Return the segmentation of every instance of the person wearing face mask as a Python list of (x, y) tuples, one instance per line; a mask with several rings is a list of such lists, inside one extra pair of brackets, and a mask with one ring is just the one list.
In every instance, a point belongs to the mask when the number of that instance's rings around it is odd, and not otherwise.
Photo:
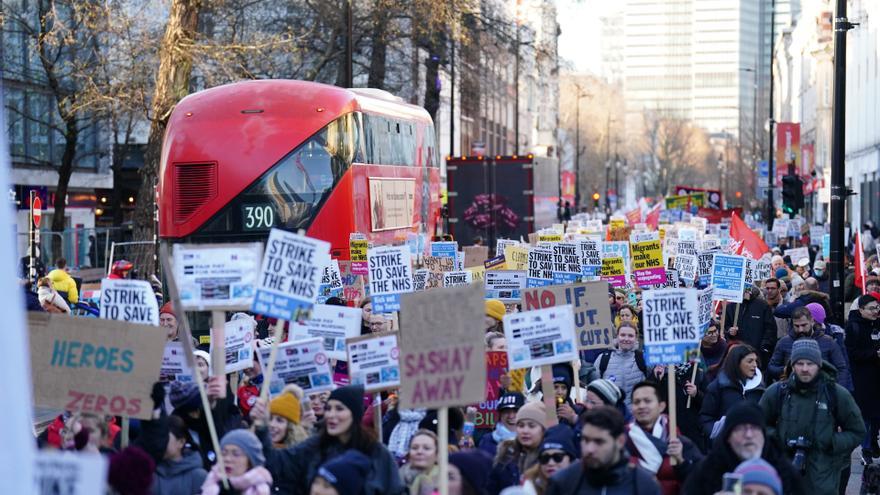
[(525, 480), (523, 490), (526, 495), (544, 495), (550, 478), (556, 473), (568, 467), (578, 459), (579, 455), (575, 447), (573, 431), (561, 424), (548, 429), (541, 444), (539, 453), (538, 464), (527, 470), (524, 476)]
[(724, 473), (733, 472), (741, 462), (748, 460), (762, 459), (775, 468), (782, 481), (784, 493), (794, 495), (803, 495), (807, 493), (801, 477), (784, 455), (778, 443), (767, 438), (764, 414), (759, 406), (745, 401), (733, 407), (729, 412), (722, 431), (707, 454), (695, 467), (692, 474), (688, 477), (681, 491), (682, 495), (712, 495), (722, 490), (722, 481)]
[(544, 436), (546, 415), (545, 407), (542, 402), (531, 402), (520, 408), (516, 416), (516, 438), (499, 443), (497, 454), (494, 461), (487, 486), (490, 495), (497, 495), (505, 488), (522, 484), (522, 476), (526, 471), (537, 463), (539, 449)]
[(438, 459), (439, 443), (437, 435), (429, 430), (421, 429), (415, 432), (410, 440), (406, 462), (399, 470), (401, 479), (407, 488), (410, 495), (429, 495), (434, 492), (438, 482), (437, 478), (439, 470), (437, 463)]
[(847, 363), (841, 350), (836, 341), (831, 337), (825, 334), (823, 329), (817, 325), (809, 308), (801, 307), (793, 311), (791, 321), (791, 331), (778, 342), (767, 369), (769, 380), (775, 381), (783, 378), (784, 371), (789, 359), (794, 342), (803, 339), (810, 339), (816, 341), (822, 353), (822, 357), (836, 368), (839, 383), (848, 389), (852, 389), (852, 383)]
[(827, 271), (827, 263), (823, 260), (816, 260), (813, 265), (813, 276), (818, 281), (819, 287), (819, 291), (823, 293), (829, 293), (830, 289), (830, 277)]
[(317, 434), (295, 446), (282, 449), (273, 449), (266, 425), (269, 419), (269, 410), (264, 400), (258, 400), (251, 411), (251, 417), (255, 423), (257, 436), (261, 439), (267, 467), (275, 480), (276, 492), (282, 494), (306, 495), (318, 473), (319, 467), (351, 450), (359, 451), (370, 459), (370, 466), (362, 493), (369, 495), (387, 494), (398, 495), (405, 490), (400, 480), (397, 466), (391, 453), (375, 437), (371, 430), (365, 429), (361, 423), (364, 413), (364, 389), (362, 385), (352, 385), (334, 389), (327, 398), (323, 421)]
[(859, 309), (850, 312), (846, 327), (846, 346), (852, 369), (852, 377), (855, 390), (854, 394), (869, 431), (867, 438), (863, 442), (863, 455), (867, 458), (880, 457), (880, 445), (878, 445), (878, 431), (880, 431), (880, 396), (877, 392), (880, 381), (880, 318), (880, 300), (871, 295), (864, 295), (857, 299)]
[(765, 390), (763, 384), (758, 355), (752, 347), (745, 344), (740, 344), (729, 350), (721, 371), (715, 380), (708, 385), (700, 412), (700, 416), (704, 432), (710, 439), (714, 439), (723, 428), (727, 412), (734, 406), (744, 400), (753, 403), (758, 403)]
[(625, 323), (618, 328), (616, 349), (604, 351), (596, 359), (594, 366), (598, 370), (600, 378), (606, 379), (616, 384), (624, 393), (627, 405), (629, 405), (633, 386), (646, 378), (647, 368), (643, 354), (637, 347), (638, 332), (634, 325)]

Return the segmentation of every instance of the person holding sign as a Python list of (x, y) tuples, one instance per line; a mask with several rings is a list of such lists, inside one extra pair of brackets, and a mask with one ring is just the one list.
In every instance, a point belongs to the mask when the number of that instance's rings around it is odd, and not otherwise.
[(768, 363), (776, 344), (777, 326), (772, 311), (769, 306), (760, 295), (760, 290), (756, 287), (749, 287), (743, 291), (743, 302), (739, 304), (728, 304), (725, 313), (725, 335), (728, 341), (738, 341), (748, 345), (760, 352), (761, 362)]
[(256, 433), (263, 442), (263, 452), (267, 460), (266, 464), (273, 477), (278, 493), (284, 494), (305, 495), (318, 473), (319, 467), (353, 449), (366, 454), (370, 460), (370, 467), (363, 493), (373, 495), (402, 493), (404, 489), (402, 485), (394, 458), (384, 445), (379, 442), (371, 432), (362, 426), (364, 411), (364, 387), (359, 384), (333, 389), (326, 402), (323, 423), (318, 433), (297, 446), (280, 449), (270, 448), (268, 433), (269, 410), (264, 400), (258, 400), (250, 412), (256, 426)]
[[(234, 493), (239, 493), (247, 495), (265, 495), (270, 494), (273, 480), (268, 470), (264, 467), (265, 459), (259, 439), (249, 430), (237, 429), (225, 434), (220, 442), (221, 453), (226, 471), (225, 475)], [(223, 489), (222, 478), (219, 463), (211, 470), (202, 486), (202, 495), (217, 495), (230, 492)]]
[[(699, 413), (706, 387), (708, 383), (705, 379), (705, 372), (699, 367), (699, 363), (691, 361), (687, 363), (675, 365), (674, 386), (676, 393), (675, 410), (678, 427), (685, 436), (690, 439), (701, 451), (705, 451), (704, 435), (700, 423)], [(668, 366), (658, 365), (653, 368), (648, 380), (657, 384), (661, 390), (669, 391), (669, 377)], [(691, 381), (694, 376), (697, 377)]]
[(724, 419), (728, 411), (735, 405), (745, 400), (754, 403), (758, 403), (765, 391), (757, 353), (754, 348), (744, 343), (731, 348), (724, 362), (722, 370), (714, 381), (710, 383), (707, 389), (700, 412), (700, 416), (704, 432), (710, 439), (714, 439), (724, 426)]
[[(170, 394), (170, 401), (173, 408), (172, 415), (181, 418), (186, 425), (188, 434), (188, 442), (200, 451), (205, 469), (209, 469), (213, 464), (217, 454), (211, 446), (209, 429), (200, 398), (198, 388), (195, 382), (184, 383), (176, 381), (171, 383)], [(227, 407), (226, 399), (215, 403), (211, 412), (213, 417), (218, 436), (241, 426), (241, 418), (233, 408)], [(209, 399), (216, 394), (209, 386), (208, 391)]]

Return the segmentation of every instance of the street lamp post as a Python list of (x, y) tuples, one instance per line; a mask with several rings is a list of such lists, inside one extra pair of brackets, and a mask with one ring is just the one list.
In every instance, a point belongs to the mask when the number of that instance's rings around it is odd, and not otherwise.
[(591, 97), (592, 95), (584, 92), (579, 84), (574, 84), (577, 91), (576, 100), (576, 138), (575, 161), (575, 210), (578, 211), (580, 207), (581, 194), (580, 187), (580, 157), (581, 153), (580, 140), (580, 122), (579, 118), (580, 100), (585, 97)]

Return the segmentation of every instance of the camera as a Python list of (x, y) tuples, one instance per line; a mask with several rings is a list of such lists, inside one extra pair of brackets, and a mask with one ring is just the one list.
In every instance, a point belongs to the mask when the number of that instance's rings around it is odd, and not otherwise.
[(795, 453), (792, 462), (793, 466), (801, 473), (805, 472), (806, 455), (806, 450), (811, 447), (811, 442), (802, 436), (797, 437), (799, 438), (788, 440), (787, 445), (789, 449), (793, 449)]

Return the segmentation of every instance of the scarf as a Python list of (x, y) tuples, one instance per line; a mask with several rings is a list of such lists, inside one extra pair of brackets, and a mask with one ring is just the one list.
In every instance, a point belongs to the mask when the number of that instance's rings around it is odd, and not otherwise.
[(498, 444), (504, 441), (509, 440), (513, 440), (516, 436), (516, 432), (507, 429), (504, 423), (498, 422), (496, 426), (495, 430), (493, 430), (492, 435), (493, 440)]
[[(231, 488), (244, 495), (270, 495), (273, 480), (271, 475), (267, 469), (261, 466), (258, 466), (239, 476), (228, 478)], [(216, 464), (206, 477), (202, 487), (202, 495), (220, 495), (222, 482), (219, 472), (219, 468)]]
[(658, 472), (662, 464), (665, 453), (668, 434), (668, 419), (666, 415), (661, 415), (655, 423), (652, 429), (651, 436), (654, 438), (649, 438), (643, 429), (635, 422), (631, 423), (628, 430), (629, 436), (638, 453), (639, 460), (639, 464), (644, 468), (655, 474)]
[(389, 438), (388, 447), (391, 452), (396, 458), (401, 459), (407, 455), (410, 441), (413, 435), (418, 429), (420, 423), (425, 417), (427, 413), (427, 409), (422, 408), (420, 409), (398, 409), (399, 422), (394, 428)]

